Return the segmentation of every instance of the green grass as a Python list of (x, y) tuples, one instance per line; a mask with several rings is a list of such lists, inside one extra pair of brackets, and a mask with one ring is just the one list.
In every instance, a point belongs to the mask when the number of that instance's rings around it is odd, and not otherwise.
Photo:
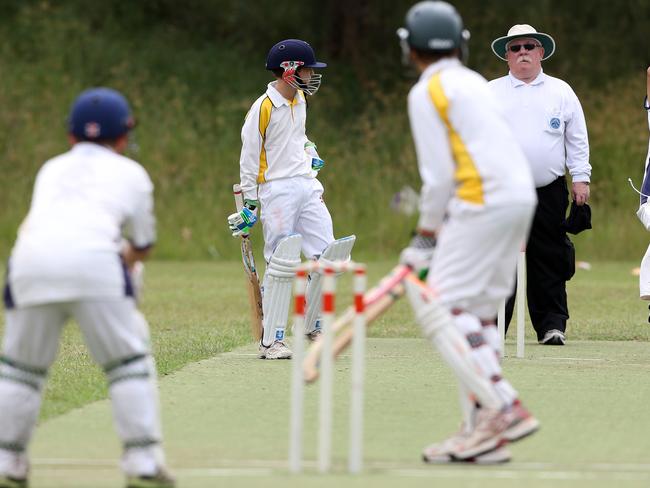
[[(0, 119), (0, 170), (5, 191), (0, 192), (0, 256), (7, 256), (18, 227), (27, 212), (34, 177), (42, 162), (67, 149), (65, 119), (74, 96), (89, 86), (108, 85), (123, 91), (131, 101), (138, 124), (136, 137), (140, 150), (136, 157), (148, 169), (156, 186), (156, 207), (159, 226), (158, 258), (226, 261), (238, 257), (224, 221), (233, 208), (230, 187), (239, 177), (240, 130), (245, 114), (271, 78), (263, 68), (265, 54), (272, 43), (289, 32), (320, 40), (317, 51), (331, 60), (321, 90), (310, 102), (308, 131), (327, 163), (320, 177), (326, 189), (325, 198), (333, 216), (336, 236), (358, 233), (357, 251), (370, 261), (394, 256), (405, 244), (416, 221), (389, 211), (390, 197), (404, 185), (420, 186), (405, 107), (406, 95), (412, 82), (397, 65), (399, 55), (393, 32), (410, 2), (374, 2), (373, 8), (325, 7), (322, 2), (310, 1), (299, 7), (289, 2), (261, 2), (250, 9), (230, 0), (198, 1), (181, 6), (169, 1), (145, 1), (126, 7), (123, 2), (107, 1), (90, 9), (80, 0), (12, 1), (0, 3), (0, 98), (3, 108)], [(578, 237), (580, 252), (590, 259), (631, 259), (643, 252), (648, 236), (633, 215), (639, 200), (625, 183), (628, 176), (640, 184), (647, 145), (647, 122), (640, 103), (645, 89), (644, 68), (634, 57), (643, 38), (642, 6), (634, 5), (635, 14), (603, 15), (582, 19), (582, 27), (564, 6), (556, 8), (550, 3), (503, 10), (468, 0), (458, 6), (472, 13), (471, 65), (491, 78), (505, 74), (505, 66), (492, 55), (488, 42), (509, 23), (502, 11), (524, 12), (555, 29), (558, 42), (576, 35), (576, 28), (585, 29), (584, 36), (597, 40), (601, 63), (587, 63), (593, 46), (588, 41), (572, 47), (572, 55), (558, 53), (544, 69), (569, 81), (583, 102), (590, 136), (593, 171), (592, 190), (594, 230)], [(599, 32), (626, 31), (622, 39), (609, 39), (606, 49), (601, 49)], [(358, 32), (343, 26), (356, 25), (355, 13), (369, 23), (351, 40), (346, 37)], [(320, 19), (319, 30), (300, 20), (311, 17)], [(607, 7), (626, 12), (631, 7), (609, 2)], [(622, 25), (609, 26), (610, 18)]]
[[(280, 485), (290, 487), (355, 486), (447, 486), (496, 488), (505, 486), (560, 487), (645, 487), (650, 479), (650, 465), (647, 461), (650, 426), (645, 420), (650, 388), (646, 380), (650, 367), (646, 342), (573, 341), (563, 348), (550, 348), (529, 342), (526, 359), (505, 359), (505, 373), (543, 424), (540, 433), (513, 447), (514, 462), (503, 466), (485, 468), (454, 466), (428, 467), (419, 462), (422, 447), (453, 432), (459, 421), (454, 378), (426, 340), (397, 338), (367, 340), (364, 455), (366, 471), (360, 477), (346, 476), (349, 370), (349, 355), (336, 362), (334, 410), (334, 475), (322, 476), (315, 471), (318, 385), (307, 389), (305, 432), (305, 475), (287, 475), (289, 362), (256, 361), (254, 344), (189, 366), (161, 381), (167, 456), (183, 487)], [(92, 476), (94, 488), (118, 486), (121, 477), (114, 465), (121, 449), (111, 430), (110, 404), (103, 400), (47, 422), (38, 430), (32, 449), (34, 487), (82, 487)]]
[[(515, 462), (503, 468), (425, 468), (418, 462), (421, 447), (451, 432), (458, 420), (453, 378), (420, 334), (406, 300), (399, 302), (369, 328), (366, 400), (366, 446), (367, 474), (355, 480), (344, 475), (348, 357), (337, 363), (337, 386), (336, 475), (320, 478), (309, 467), (305, 476), (291, 477), (285, 472), (289, 362), (269, 362), (254, 360), (256, 348), (249, 337), (247, 297), (240, 263), (187, 262), (153, 262), (147, 264), (144, 311), (149, 321), (160, 374), (168, 456), (184, 486), (255, 486), (270, 479), (288, 486), (322, 486), (339, 483), (343, 486), (422, 486), (449, 482), (456, 486), (553, 486), (645, 486), (650, 479), (650, 468), (644, 456), (650, 436), (644, 414), (650, 394), (645, 379), (650, 367), (647, 353), (650, 336), (646, 303), (638, 300), (638, 279), (631, 274), (634, 262), (593, 262), (591, 271), (579, 270), (568, 289), (572, 317), (568, 327), (568, 345), (560, 349), (537, 346), (528, 324), (526, 359), (514, 359), (514, 337), (509, 337), (504, 371), (545, 425), (540, 435), (514, 448)], [(93, 475), (93, 486), (116, 486), (121, 478), (114, 464), (119, 453), (106, 400), (105, 379), (91, 362), (75, 327), (68, 326), (47, 388), (40, 423), (32, 450), (34, 458), (34, 487), (88, 486), (87, 476)], [(314, 458), (316, 388), (310, 389), (306, 457)], [(393, 266), (393, 261), (369, 262), (369, 282), (374, 283)], [(349, 304), (350, 279), (340, 280), (339, 309)]]
[[(163, 376), (173, 373), (187, 364), (211, 357), (250, 342), (247, 299), (243, 270), (240, 263), (191, 262), (187, 263), (154, 261), (146, 265), (146, 283), (143, 310), (150, 324), (159, 373)], [(638, 279), (629, 273), (636, 263), (594, 262), (591, 271), (579, 270), (568, 287), (571, 316), (568, 327), (568, 340), (650, 340), (650, 325), (646, 322), (647, 312), (646, 303), (638, 300)], [(41, 418), (47, 419), (106, 396), (105, 382), (101, 370), (92, 363), (76, 326), (68, 326), (65, 330), (58, 359), (52, 369), (46, 392)], [(407, 302), (401, 301), (374, 323), (369, 332), (370, 337), (419, 337), (420, 333)], [(393, 261), (370, 262), (368, 283), (375, 283), (394, 265)], [(350, 302), (350, 281), (344, 278), (340, 285), (339, 310)], [(527, 340), (533, 340), (532, 328), (527, 325)]]

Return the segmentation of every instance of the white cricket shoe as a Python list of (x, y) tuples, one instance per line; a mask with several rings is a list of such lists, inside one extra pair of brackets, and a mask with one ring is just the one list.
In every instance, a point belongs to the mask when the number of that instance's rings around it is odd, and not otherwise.
[(471, 434), (462, 429), (460, 431), (442, 442), (427, 446), (423, 451), (422, 458), (425, 463), (432, 464), (464, 463), (482, 465), (489, 465), (509, 462), (511, 459), (511, 453), (506, 447), (500, 446), (493, 450), (472, 458), (462, 459), (457, 459), (454, 455), (455, 450), (459, 444), (463, 442)]
[(540, 425), (539, 421), (522, 406), (519, 401), (511, 406), (500, 410), (481, 408), (477, 415), (477, 424), (474, 430), (464, 439), (455, 446), (452, 456), (457, 460), (466, 460), (486, 454), (496, 450), (509, 442), (515, 442), (536, 432)]
[(129, 476), (127, 478), (127, 483), (126, 488), (176, 488), (176, 483), (174, 477), (169, 473), (167, 469), (163, 467), (159, 467), (155, 474), (151, 475)]
[(523, 406), (518, 399), (514, 403), (505, 414), (510, 417), (508, 428), (503, 432), (503, 437), (510, 442), (516, 442), (532, 434), (538, 430), (540, 426), (540, 422)]
[(505, 417), (505, 413), (500, 410), (482, 408), (478, 411), (477, 418), (477, 422), (474, 430), (461, 440), (454, 446), (452, 456), (457, 460), (467, 460), (495, 450), (503, 445), (508, 441), (503, 438), (503, 432), (508, 428), (508, 421)]
[(285, 343), (279, 340), (275, 340), (271, 345), (267, 347), (260, 343), (258, 353), (259, 351), (259, 358), (264, 359), (290, 359), (292, 356), (292, 352)]
[(441, 442), (432, 444), (425, 447), (422, 454), (422, 459), (425, 463), (434, 464), (442, 464), (454, 462), (453, 454), (458, 444), (461, 444), (469, 434), (461, 427), (460, 431)]

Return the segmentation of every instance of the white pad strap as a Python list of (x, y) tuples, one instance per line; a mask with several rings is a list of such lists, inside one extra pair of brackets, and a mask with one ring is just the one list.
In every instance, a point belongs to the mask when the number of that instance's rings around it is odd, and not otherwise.
[(456, 329), (451, 315), (448, 310), (438, 303), (437, 298), (423, 283), (419, 282), (415, 276), (411, 275), (404, 280), (405, 288), (418, 322), (424, 334), (434, 345), (460, 381), (477, 397), (482, 406), (488, 408), (499, 409), (506, 405), (496, 392), (490, 379), (482, 375), (476, 368), (471, 356), (470, 346), (466, 338)]
[[(310, 280), (307, 288), (306, 295), (307, 308), (305, 320), (305, 332), (309, 333), (315, 330), (318, 326), (318, 318), (321, 311), (322, 303), (321, 291), (322, 287), (321, 276), (323, 275), (319, 272), (310, 273)], [(351, 252), (356, 240), (356, 235), (351, 235), (334, 241), (328, 245), (318, 260), (324, 267), (338, 261), (346, 261), (350, 260)]]
[(266, 268), (263, 283), (264, 287), (263, 294), (264, 326), (263, 345), (269, 346), (276, 340), (283, 340), (287, 322), (291, 297), (293, 279), (297, 268), (300, 263), (300, 254), (302, 242), (302, 236), (295, 234), (281, 240), (275, 249)]

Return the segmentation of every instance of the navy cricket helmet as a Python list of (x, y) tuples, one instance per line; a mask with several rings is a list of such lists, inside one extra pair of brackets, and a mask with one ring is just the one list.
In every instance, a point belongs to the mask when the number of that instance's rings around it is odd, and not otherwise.
[(306, 41), (295, 39), (288, 39), (279, 42), (272, 47), (267, 56), (266, 65), (266, 69), (270, 70), (282, 68), (282, 63), (288, 61), (301, 62), (301, 66), (312, 68), (323, 68), (328, 67), (326, 63), (317, 61), (315, 55), (313, 48)]
[(72, 106), (68, 122), (70, 133), (80, 140), (92, 141), (99, 140), (114, 140), (130, 131), (135, 125), (128, 102), (120, 92), (109, 88), (101, 87), (86, 90), (77, 97)]
[(281, 79), (294, 88), (302, 90), (306, 95), (314, 95), (319, 88), (322, 80), (322, 74), (312, 73), (309, 79), (302, 79), (298, 74), (298, 70), (303, 67), (308, 68), (325, 68), (328, 64), (316, 60), (315, 54), (313, 49), (307, 42), (296, 39), (287, 39), (276, 44), (272, 47), (267, 56), (266, 69), (271, 70), (283, 69)]

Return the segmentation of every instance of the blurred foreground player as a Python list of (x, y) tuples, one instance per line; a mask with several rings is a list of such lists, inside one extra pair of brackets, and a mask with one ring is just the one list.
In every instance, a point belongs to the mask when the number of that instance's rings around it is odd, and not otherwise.
[(128, 103), (120, 93), (106, 87), (84, 91), (73, 104), (69, 119), (69, 138), (71, 150), (46, 162), (38, 172), (29, 212), (21, 226), (9, 262), (4, 295), (6, 322), (0, 361), (0, 488), (27, 487), (29, 471), (27, 449), (38, 417), (42, 393), (48, 370), (55, 358), (63, 325), (71, 318), (78, 323), (90, 352), (106, 373), (116, 429), (124, 449), (121, 464), (130, 488), (165, 488), (174, 486), (174, 479), (167, 473), (162, 447), (155, 365), (150, 353), (148, 324), (137, 308), (131, 272), (136, 264), (147, 257), (156, 237), (153, 210), (153, 185), (145, 169), (138, 163), (121, 155), (127, 147), (129, 133), (134, 124)]
[(520, 245), (525, 241), (535, 207), (536, 199), (529, 167), (483, 78), (463, 65), (467, 52), (468, 31), (464, 29), (462, 19), (452, 5), (441, 1), (424, 1), (413, 6), (407, 13), (405, 27), (398, 30), (405, 58), (422, 74), (408, 95), (408, 109), (422, 183), (418, 231), (399, 259), (417, 271), (429, 268), (427, 284), (433, 293), (428, 296), (410, 282), (406, 282), (407, 293), (425, 336), (434, 344), (458, 380), (463, 418), (461, 430), (444, 441), (425, 447), (423, 461), (431, 463), (461, 462), (492, 463), (510, 461), (510, 453), (504, 446), (536, 432), (540, 424), (522, 405), (515, 390), (502, 376), (498, 336), (495, 324), (498, 305), (511, 291)]

